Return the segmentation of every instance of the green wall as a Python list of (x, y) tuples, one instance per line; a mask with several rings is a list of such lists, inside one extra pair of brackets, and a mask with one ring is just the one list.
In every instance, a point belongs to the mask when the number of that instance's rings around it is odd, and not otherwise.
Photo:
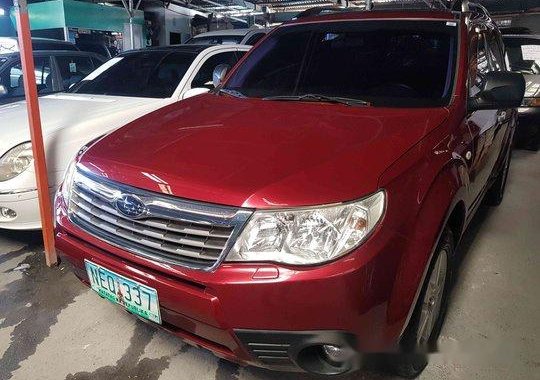
[[(126, 10), (119, 7), (114, 7), (72, 0), (52, 0), (38, 3), (33, 3), (28, 5), (31, 29), (36, 30), (70, 27), (77, 28), (107, 31), (123, 32), (124, 28), (124, 24), (130, 22)], [(136, 11), (135, 18), (135, 24), (144, 25), (144, 15), (143, 11)], [(14, 24), (14, 16), (12, 18)]]

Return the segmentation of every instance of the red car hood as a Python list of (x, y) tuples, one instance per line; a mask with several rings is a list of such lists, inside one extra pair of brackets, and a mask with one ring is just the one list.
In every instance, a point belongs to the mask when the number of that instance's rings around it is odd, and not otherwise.
[(237, 99), (232, 97), (209, 94), (189, 99), (154, 112), (112, 133), (90, 148), (81, 158), (81, 163), (95, 173), (132, 186), (170, 194), (183, 198), (235, 206), (269, 208), (324, 204), (353, 200), (376, 190), (378, 179), (385, 169), (431, 130), (441, 124), (448, 115), (446, 109), (395, 109), (368, 107), (362, 108), (328, 104)]

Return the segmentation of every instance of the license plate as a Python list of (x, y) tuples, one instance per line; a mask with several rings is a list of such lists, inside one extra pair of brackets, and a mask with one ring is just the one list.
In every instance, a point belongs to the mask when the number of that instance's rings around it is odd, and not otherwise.
[(132, 313), (156, 323), (161, 324), (158, 295), (156, 290), (138, 282), (117, 274), (101, 266), (86, 260), (85, 265), (88, 276), (90, 280), (91, 288), (101, 296), (116, 304), (123, 306)]

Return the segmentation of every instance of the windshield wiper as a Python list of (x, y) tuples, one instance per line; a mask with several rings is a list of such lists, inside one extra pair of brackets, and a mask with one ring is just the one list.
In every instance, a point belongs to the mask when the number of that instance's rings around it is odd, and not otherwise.
[(273, 96), (263, 98), (263, 100), (291, 101), (305, 101), (322, 102), (326, 102), (346, 105), (349, 106), (370, 106), (371, 103), (360, 99), (356, 99), (352, 98), (331, 96), (316, 94), (310, 94), (297, 95)]
[(246, 98), (246, 96), (240, 92), (235, 90), (220, 88), (215, 92), (218, 94), (222, 93), (238, 98)]

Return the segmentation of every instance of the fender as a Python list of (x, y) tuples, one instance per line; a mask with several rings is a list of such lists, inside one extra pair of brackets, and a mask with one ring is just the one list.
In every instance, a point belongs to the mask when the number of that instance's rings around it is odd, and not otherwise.
[[(388, 200), (388, 211), (398, 207), (403, 225), (393, 227), (397, 231), (407, 231), (403, 250), (400, 254), (395, 280), (388, 300), (387, 311), (387, 322), (398, 336), (402, 335), (412, 315), (439, 238), (455, 207), (467, 204), (469, 180), (466, 160), (462, 157), (467, 149), (466, 142), (456, 136), (468, 136), (468, 131), (463, 123), (458, 123), (457, 134), (447, 133), (451, 128), (448, 124), (434, 131), (384, 173), (380, 180), (380, 186), (392, 194)], [(458, 231), (458, 239), (463, 231)]]

